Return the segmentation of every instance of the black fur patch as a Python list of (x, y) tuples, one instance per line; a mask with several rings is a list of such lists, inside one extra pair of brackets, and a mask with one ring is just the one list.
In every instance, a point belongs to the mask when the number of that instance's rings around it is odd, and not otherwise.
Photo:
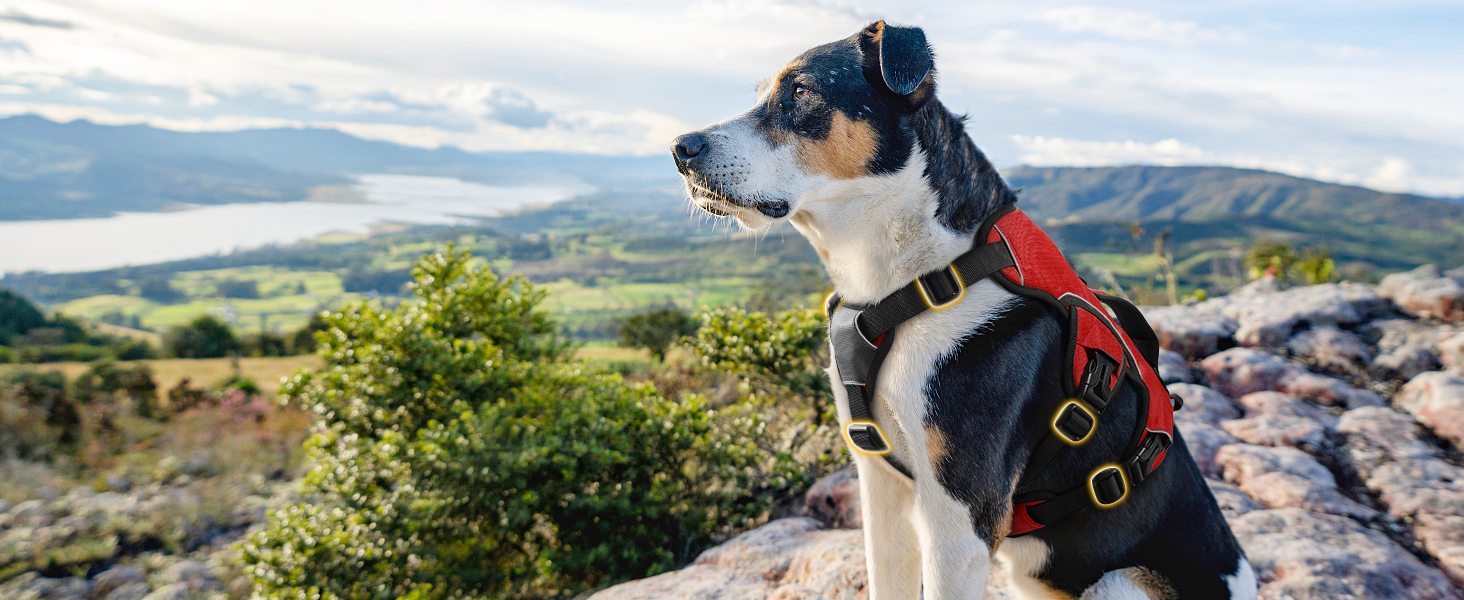
[[(993, 547), (1007, 533), (1012, 491), (1038, 441), (1046, 435), (1052, 417), (1065, 398), (1065, 317), (1043, 301), (1024, 297), (1006, 313), (962, 341), (956, 352), (940, 362), (927, 385), (929, 401), (927, 426), (940, 429), (949, 453), (936, 466), (938, 480), (952, 496), (968, 506), (976, 534)], [(1089, 507), (1031, 534), (1052, 547), (1047, 567), (1036, 576), (1052, 588), (1077, 596), (1109, 571), (1143, 565), (1167, 578), (1182, 598), (1227, 598), (1229, 593), (1223, 577), (1232, 574), (1242, 554), (1176, 427), (1176, 440), (1160, 469), (1119, 506), (1108, 511)], [(1139, 415), (1133, 383), (1129, 381), (1099, 418), (1098, 429), (1087, 444), (1067, 451), (1032, 482), (1031, 489), (1060, 493), (1083, 484), (1094, 467), (1114, 461), (1128, 445)]]

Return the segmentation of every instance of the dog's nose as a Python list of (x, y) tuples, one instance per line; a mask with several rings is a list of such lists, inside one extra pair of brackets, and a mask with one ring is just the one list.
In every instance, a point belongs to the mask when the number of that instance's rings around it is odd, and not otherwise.
[(700, 133), (694, 132), (677, 137), (673, 147), (673, 152), (678, 162), (685, 162), (696, 157), (701, 154), (706, 145), (706, 139), (704, 135)]

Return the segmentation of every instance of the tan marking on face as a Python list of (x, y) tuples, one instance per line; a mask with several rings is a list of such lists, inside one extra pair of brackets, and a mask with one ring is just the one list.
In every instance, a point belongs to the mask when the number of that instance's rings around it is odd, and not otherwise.
[(948, 454), (946, 439), (943, 432), (939, 429), (933, 426), (927, 426), (925, 429), (926, 443), (928, 458), (932, 468), (938, 470), (940, 461)]
[(824, 175), (834, 179), (852, 179), (868, 175), (868, 166), (878, 148), (878, 137), (873, 128), (867, 122), (851, 120), (841, 112), (834, 111), (829, 134), (825, 139), (816, 141), (804, 139), (798, 140), (798, 154), (801, 164), (811, 173)]

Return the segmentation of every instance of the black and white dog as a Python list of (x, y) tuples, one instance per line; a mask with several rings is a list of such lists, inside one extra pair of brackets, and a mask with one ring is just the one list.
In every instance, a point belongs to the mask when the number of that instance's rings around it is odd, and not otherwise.
[[(1001, 552), (1017, 595), (1027, 598), (1256, 598), (1258, 581), (1181, 438), (1169, 449), (1165, 465), (1131, 499), (1111, 510), (1086, 509), (1026, 536), (1007, 539), (1013, 516), (1012, 492), (1051, 414), (1037, 409), (1061, 400), (1065, 318), (1037, 300), (1012, 294), (989, 279), (972, 286), (959, 303), (942, 311), (928, 311), (902, 324), (878, 379), (872, 406), (897, 458), (913, 475), (907, 478), (880, 458), (854, 453), (860, 475), (871, 600), (981, 598), (994, 556)], [(976, 227), (1017, 197), (964, 132), (963, 123), (936, 99), (933, 57), (921, 30), (876, 23), (848, 38), (811, 49), (758, 86), (756, 105), (746, 113), (677, 138), (672, 151), (695, 205), (755, 229), (786, 219), (813, 244), (844, 301), (871, 304), (971, 248)], [(1050, 489), (1066, 489), (1125, 448), (1131, 427), (1100, 427), (1093, 440), (1054, 463), (1039, 478)], [(1134, 391), (1126, 384), (1103, 419), (1133, 424), (1137, 411)], [(836, 379), (833, 386), (842, 422), (850, 420), (846, 395)]]

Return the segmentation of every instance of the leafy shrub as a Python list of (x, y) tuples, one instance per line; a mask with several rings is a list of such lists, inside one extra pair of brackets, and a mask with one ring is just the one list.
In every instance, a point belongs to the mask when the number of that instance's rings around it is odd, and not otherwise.
[(733, 373), (745, 379), (750, 393), (761, 393), (781, 399), (798, 399), (806, 403), (817, 425), (836, 419), (828, 376), (824, 369), (828, 362), (825, 318), (818, 309), (794, 309), (770, 315), (733, 308), (720, 308), (702, 314), (703, 323), (692, 348), (705, 365)]
[(19, 359), (15, 362), (32, 363), (70, 362), (89, 362), (114, 358), (115, 354), (110, 348), (79, 343), (53, 344), (26, 346), (16, 349), (15, 355)]
[(674, 344), (678, 343), (682, 337), (696, 333), (699, 323), (689, 315), (675, 307), (667, 307), (629, 316), (619, 326), (620, 345), (626, 347), (643, 347), (648, 349), (657, 360), (664, 360), (667, 350)]
[(325, 319), (329, 329), (317, 337), (326, 365), (317, 375), (302, 371), (283, 387), (284, 402), (305, 406), (321, 417), (308, 447), (313, 465), (302, 491), (320, 502), (293, 505), (272, 515), (268, 529), (252, 536), (241, 548), (259, 597), (339, 599), (560, 596), (677, 567), (708, 544), (764, 516), (770, 502), (758, 491), (789, 486), (787, 457), (768, 458), (748, 442), (763, 434), (760, 419), (712, 411), (700, 397), (669, 401), (647, 385), (628, 384), (616, 375), (585, 372), (544, 315), (534, 310), (544, 295), (519, 278), (500, 280), (485, 268), (469, 268), (469, 256), (450, 247), (445, 254), (425, 256), (416, 263), (410, 301), (389, 312), (361, 302)]
[(204, 315), (195, 319), (187, 325), (177, 327), (170, 331), (165, 342), (171, 355), (178, 358), (212, 358), (223, 357), (242, 348), (241, 344), (227, 324), (212, 316)]

